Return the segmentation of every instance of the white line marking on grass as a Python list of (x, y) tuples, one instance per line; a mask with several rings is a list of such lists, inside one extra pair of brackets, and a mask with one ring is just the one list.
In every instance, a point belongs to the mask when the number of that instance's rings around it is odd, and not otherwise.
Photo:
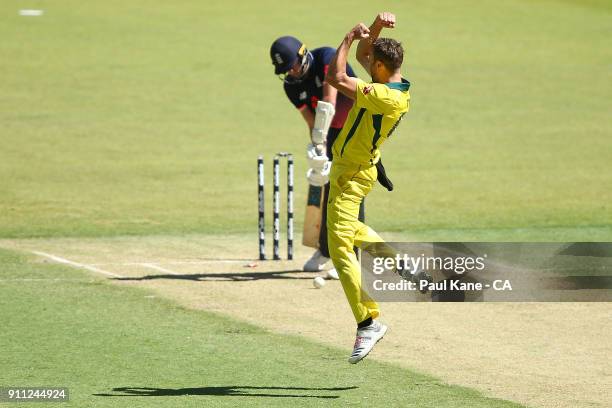
[(252, 261), (249, 259), (240, 260), (236, 259), (207, 259), (209, 260), (189, 261), (172, 261), (168, 263), (173, 264), (201, 264), (222, 263), (242, 263)]
[[(154, 265), (202, 265), (223, 263), (227, 263), (229, 264), (234, 263), (241, 264), (251, 262), (253, 261), (248, 259), (242, 260), (235, 260), (219, 259), (217, 260), (188, 261), (166, 261), (158, 262)], [(152, 263), (146, 262), (124, 262), (114, 263), (93, 263), (89, 265), (96, 266), (140, 266)]]
[(36, 9), (23, 9), (19, 10), (19, 15), (24, 16), (41, 16), (44, 14), (44, 10)]
[(67, 259), (43, 252), (37, 251), (31, 251), (33, 253), (40, 256), (45, 257), (54, 261), (62, 264), (66, 264), (71, 266), (106, 275), (119, 278), (124, 278), (121, 275), (106, 271), (96, 267), (71, 261)]
[(159, 266), (155, 264), (149, 263), (140, 263), (140, 265), (154, 270), (170, 274), (175, 275), (183, 275), (181, 274), (176, 272)]
[(11, 282), (15, 281), (22, 282), (27, 282), (50, 281), (55, 281), (62, 282), (66, 281), (75, 282), (94, 282), (91, 280), (81, 279), (77, 279), (55, 278), (9, 278), (7, 279), (0, 279), (0, 282)]

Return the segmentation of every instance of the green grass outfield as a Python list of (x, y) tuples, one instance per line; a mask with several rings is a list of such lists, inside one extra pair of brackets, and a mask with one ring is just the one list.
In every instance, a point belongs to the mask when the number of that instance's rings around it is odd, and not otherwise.
[[(282, 149), (296, 153), (296, 230), (301, 227), (306, 191), (304, 150), (308, 138), (303, 120), (287, 101), (267, 55), (271, 42), (280, 35), (295, 34), (310, 46), (337, 45), (345, 33), (359, 20), (369, 24), (377, 12), (389, 9), (398, 15), (398, 28), (389, 34), (406, 44), (405, 75), (413, 82), (411, 112), (383, 150), (385, 164), (397, 190), (390, 194), (377, 187), (367, 201), (368, 224), (393, 236), (443, 240), (612, 240), (612, 135), (610, 86), (612, 5), (607, 1), (529, 0), (490, 1), (460, 0), (393, 2), (319, 1), (284, 3), (273, 1), (98, 1), (4, 0), (0, 8), (0, 238), (137, 236), (235, 233), (253, 237), (253, 257), (256, 251), (256, 156), (266, 154), (269, 199), (272, 155)], [(353, 368), (346, 363), (347, 350), (324, 347), (302, 338), (283, 336), (204, 312), (182, 309), (143, 290), (112, 286), (78, 270), (42, 263), (3, 249), (0, 253), (0, 386), (49, 385), (71, 387), (73, 406), (310, 405), (317, 402), (391, 406), (516, 406), (510, 402), (488, 399), (473, 390), (445, 385), (432, 378), (370, 359)], [(161, 396), (104, 396), (99, 394), (127, 394), (127, 387), (148, 387)], [(20, 17), (20, 8), (44, 8), (42, 17)]]
[[(165, 2), (7, 0), (0, 3), (0, 230), (1, 237), (254, 232), (256, 227), (256, 155), (267, 154), (269, 182), (271, 155), (280, 150), (296, 152), (296, 219), (300, 228), (306, 191), (304, 149), (308, 137), (302, 119), (286, 100), (279, 80), (273, 75), (267, 49), (274, 38), (291, 32), (311, 46), (337, 45), (347, 30), (360, 20), (369, 24), (376, 12), (389, 8), (398, 15), (398, 29), (387, 34), (401, 39), (406, 47), (405, 74), (413, 83), (411, 112), (382, 153), (397, 190), (390, 195), (378, 187), (368, 199), (368, 221), (379, 231), (460, 231), (467, 228), (486, 230), (551, 230), (543, 239), (558, 239), (555, 230), (564, 229), (587, 238), (591, 232), (612, 240), (612, 137), (610, 84), (612, 3), (604, 1), (479, 1), (341, 2), (316, 1), (281, 5), (273, 0), (208, 2), (189, 0)], [(42, 17), (18, 17), (18, 8), (44, 8)]]
[[(485, 397), (470, 389), (446, 385), (433, 378), (391, 365), (368, 360), (355, 367), (345, 362), (347, 351), (319, 345), (298, 337), (274, 334), (253, 326), (223, 318), (213, 314), (181, 308), (169, 302), (152, 296), (146, 291), (109, 285), (85, 272), (57, 265), (41, 263), (10, 251), (0, 250), (0, 311), (1, 321), (0, 386), (44, 385), (69, 387), (72, 406), (119, 407), (285, 406), (310, 406), (323, 403), (327, 406), (363, 405), (367, 406), (438, 407), (520, 407), (514, 403)], [(402, 353), (411, 352), (408, 338), (406, 348)], [(12, 406), (25, 406), (30, 404), (6, 404)]]

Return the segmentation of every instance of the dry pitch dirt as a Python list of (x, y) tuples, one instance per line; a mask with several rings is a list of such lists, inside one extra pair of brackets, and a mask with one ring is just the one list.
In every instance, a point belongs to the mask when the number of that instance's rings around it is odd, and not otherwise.
[[(512, 400), (536, 407), (611, 407), (612, 307), (611, 303), (476, 303), (454, 304), (410, 303), (383, 303), (382, 318), (390, 327), (389, 333), (368, 358), (391, 362), (434, 375), (449, 383), (475, 388), (490, 396)], [(158, 296), (171, 299), (187, 307), (216, 312), (256, 324), (277, 332), (302, 335), (323, 343), (345, 348), (348, 356), (354, 339), (354, 323), (339, 282), (330, 280), (322, 290), (313, 289), (312, 278), (317, 274), (298, 272), (311, 250), (297, 246), (294, 262), (252, 262), (256, 249), (255, 236), (236, 235), (224, 236), (192, 235), (179, 237), (137, 237), (98, 239), (1, 240), (0, 247), (25, 251), (40, 251), (123, 276), (114, 284), (143, 286), (150, 289)], [(56, 262), (39, 255), (36, 262)]]

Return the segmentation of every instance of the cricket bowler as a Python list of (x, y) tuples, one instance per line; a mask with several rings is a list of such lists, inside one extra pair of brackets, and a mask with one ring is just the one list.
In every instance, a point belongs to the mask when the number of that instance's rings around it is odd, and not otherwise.
[[(380, 147), (390, 137), (409, 108), (410, 95), (409, 91), (410, 83), (402, 77), (400, 70), (403, 60), (403, 47), (397, 40), (378, 37), (383, 28), (394, 28), (396, 19), (393, 14), (385, 12), (379, 14), (369, 28), (360, 23), (347, 33), (330, 64), (326, 78), (327, 82), (341, 93), (354, 101), (345, 124), (333, 145), (333, 160), (330, 173), (330, 191), (327, 206), (327, 224), (330, 255), (357, 323), (356, 341), (348, 362), (355, 364), (364, 358), (387, 331), (387, 326), (377, 320), (380, 313), (378, 304), (362, 289), (360, 267), (354, 248), (368, 243), (384, 241), (376, 232), (358, 220), (359, 205), (373, 187), (377, 180), (390, 191), (393, 187), (382, 166)], [(348, 52), (354, 41), (359, 41), (356, 58), (372, 77), (371, 83), (350, 76), (345, 70)]]

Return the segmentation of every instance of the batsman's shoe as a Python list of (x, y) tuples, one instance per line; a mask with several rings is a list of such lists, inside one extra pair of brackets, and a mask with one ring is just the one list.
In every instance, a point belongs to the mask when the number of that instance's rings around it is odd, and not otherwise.
[(310, 259), (305, 263), (303, 267), (303, 271), (308, 272), (319, 272), (323, 270), (326, 264), (330, 259), (326, 257), (321, 254), (320, 250), (317, 249)]
[(339, 280), (339, 276), (338, 273), (335, 268), (332, 268), (327, 271), (327, 275), (328, 279), (337, 280)]
[(384, 336), (387, 331), (388, 327), (374, 319), (372, 324), (366, 327), (357, 330), (356, 339), (353, 351), (348, 360), (350, 364), (355, 364), (367, 356), (377, 342)]

